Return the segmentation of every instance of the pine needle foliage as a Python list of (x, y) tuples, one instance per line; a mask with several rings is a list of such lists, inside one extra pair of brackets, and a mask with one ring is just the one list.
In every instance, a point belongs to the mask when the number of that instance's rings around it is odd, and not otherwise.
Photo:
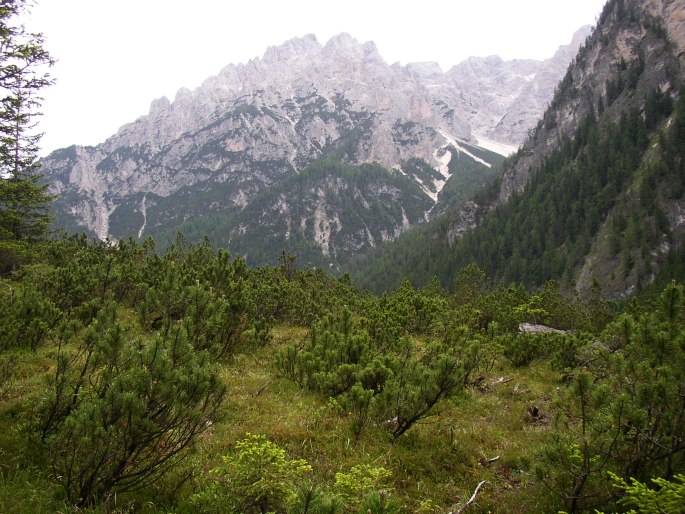
[(0, 273), (14, 270), (22, 263), (35, 257), (34, 244), (45, 236), (51, 222), (50, 205), (52, 197), (47, 191), (48, 185), (42, 182), (36, 162), (39, 142), (41, 134), (37, 133), (35, 119), (41, 100), (39, 92), (51, 84), (52, 80), (46, 70), (55, 63), (43, 46), (44, 41), (42, 35), (27, 32), (18, 22), (17, 17), (28, 8), (25, 0), (1, 0), (0, 5)]

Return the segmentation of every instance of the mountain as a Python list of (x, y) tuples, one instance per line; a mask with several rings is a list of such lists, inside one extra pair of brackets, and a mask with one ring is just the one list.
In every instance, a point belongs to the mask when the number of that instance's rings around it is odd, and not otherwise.
[[(470, 82), (467, 75), (476, 73), (473, 61), (444, 73), (436, 63), (386, 64), (373, 42), (361, 43), (344, 33), (321, 45), (312, 34), (268, 49), (262, 58), (226, 67), (195, 90), (180, 89), (172, 103), (165, 97), (152, 102), (150, 111), (95, 147), (74, 146), (56, 151), (41, 161), (44, 174), (58, 198), (55, 204), (58, 225), (74, 230), (86, 230), (100, 238), (157, 236), (162, 242), (171, 240), (179, 229), (192, 239), (210, 235), (215, 242), (247, 257), (250, 264), (274, 260), (283, 249), (310, 256), (306, 263), (328, 265), (360, 253), (458, 205), (497, 174), (502, 156), (482, 147), (513, 151), (551, 97), (550, 76), (560, 78), (573, 49), (561, 49), (550, 61), (503, 61), (491, 57), (478, 66), (484, 80)], [(538, 92), (524, 101), (526, 87)], [(572, 47), (578, 47), (584, 31), (573, 40)]]
[(463, 97), (463, 110), (475, 136), (480, 139), (491, 140), (510, 145), (516, 149), (526, 138), (529, 130), (534, 127), (553, 95), (555, 87), (566, 72), (569, 64), (592, 30), (592, 26), (584, 26), (575, 33), (570, 44), (561, 46), (551, 58), (542, 62), (522, 59), (504, 61), (497, 56), (481, 57), (472, 57), (449, 70), (448, 74), (458, 89), (466, 93)]
[(537, 287), (551, 278), (583, 293), (598, 286), (605, 295), (623, 296), (685, 273), (685, 93), (683, 89), (685, 62), (685, 7), (682, 2), (668, 1), (609, 0), (594, 31), (581, 48), (558, 85), (550, 105), (522, 147), (504, 163), (502, 177), (460, 209), (447, 213), (419, 232), (410, 234), (357, 267), (359, 280), (376, 289), (387, 283), (389, 270), (398, 277), (408, 275), (418, 284), (426, 284), (435, 274), (448, 286), (458, 270), (473, 261), (500, 283), (518, 282)]

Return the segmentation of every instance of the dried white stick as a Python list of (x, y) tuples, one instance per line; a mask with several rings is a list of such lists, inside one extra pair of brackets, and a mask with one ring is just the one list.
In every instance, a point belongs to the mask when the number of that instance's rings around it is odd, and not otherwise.
[(479, 491), (487, 482), (488, 481), (484, 480), (479, 483), (475, 489), (472, 496), (464, 505), (464, 506), (459, 509), (456, 514), (462, 514), (466, 509), (475, 499)]

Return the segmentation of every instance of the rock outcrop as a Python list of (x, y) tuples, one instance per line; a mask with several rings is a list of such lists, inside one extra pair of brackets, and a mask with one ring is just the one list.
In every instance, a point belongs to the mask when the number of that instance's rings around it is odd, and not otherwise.
[[(564, 137), (570, 137), (589, 113), (601, 114), (616, 121), (629, 105), (643, 105), (647, 95), (657, 88), (667, 91), (673, 87), (674, 78), (679, 76), (685, 63), (685, 4), (674, 0), (650, 0), (636, 6), (634, 2), (612, 1), (606, 5), (598, 30), (594, 31), (573, 61), (564, 79), (558, 86), (552, 105), (520, 150), (521, 156), (514, 166), (505, 171), (500, 194), (500, 201), (506, 201), (513, 193), (522, 191), (528, 183), (531, 174)], [(641, 79), (638, 88), (636, 82), (631, 90), (614, 98), (610, 81), (616, 74), (620, 70), (628, 81), (630, 76)], [(651, 73), (643, 74), (643, 69), (649, 69)]]
[(505, 61), (496, 56), (484, 57), (472, 57), (451, 69), (447, 73), (460, 91), (469, 92), (463, 95), (463, 110), (474, 134), (479, 137), (510, 145), (516, 148), (526, 139), (531, 128), (534, 127), (553, 95), (555, 88), (582, 44), (591, 32), (591, 26), (584, 26), (575, 33), (570, 45), (560, 46), (554, 56), (542, 62), (524, 59)]

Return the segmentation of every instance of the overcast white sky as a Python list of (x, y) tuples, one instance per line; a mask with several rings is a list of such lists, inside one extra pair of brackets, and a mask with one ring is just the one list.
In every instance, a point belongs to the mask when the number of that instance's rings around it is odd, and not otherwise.
[(526, 58), (544, 59), (550, 57), (559, 45), (568, 43), (576, 29), (586, 24), (594, 24), (605, 0), (421, 0), (409, 2), (397, 1), (351, 0), (332, 2), (321, 0), (103, 0), (37, 0), (25, 22), (28, 29), (46, 35), (45, 47), (58, 62), (51, 72), (58, 82), (45, 91), (40, 128), (45, 134), (42, 140), (43, 154), (73, 144), (96, 145), (116, 132), (120, 126), (148, 112), (151, 100), (166, 95), (171, 101), (180, 87), (194, 88), (229, 63), (243, 63), (254, 57), (261, 57), (268, 46), (278, 45), (289, 39), (314, 32), (321, 44), (340, 32), (347, 32), (361, 42), (373, 40), (387, 62), (437, 61), (445, 71), (470, 56), (498, 55), (505, 59)]

